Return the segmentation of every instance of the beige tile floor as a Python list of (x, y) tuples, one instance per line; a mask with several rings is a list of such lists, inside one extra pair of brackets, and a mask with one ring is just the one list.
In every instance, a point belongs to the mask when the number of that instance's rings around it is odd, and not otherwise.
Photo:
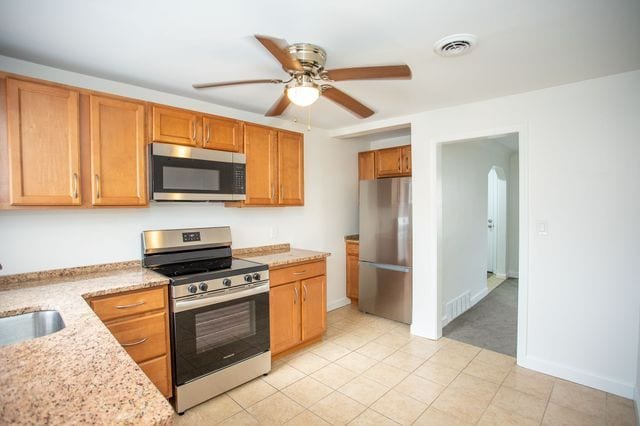
[(261, 424), (314, 425), (339, 424), (366, 425), (406, 424), (427, 425), (636, 425), (632, 401), (516, 366), (514, 358), (444, 338), (434, 341), (410, 335), (408, 326), (359, 312), (351, 306), (328, 312), (328, 330), (322, 342), (275, 361), (271, 373), (230, 391), (198, 406), (175, 418), (177, 425), (204, 425), (208, 424), (241, 425)]

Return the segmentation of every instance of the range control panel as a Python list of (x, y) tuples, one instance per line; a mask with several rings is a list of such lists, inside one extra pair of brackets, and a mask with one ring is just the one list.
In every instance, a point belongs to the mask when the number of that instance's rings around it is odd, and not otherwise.
[(188, 242), (201, 241), (201, 239), (200, 232), (183, 232), (182, 235), (183, 242)]

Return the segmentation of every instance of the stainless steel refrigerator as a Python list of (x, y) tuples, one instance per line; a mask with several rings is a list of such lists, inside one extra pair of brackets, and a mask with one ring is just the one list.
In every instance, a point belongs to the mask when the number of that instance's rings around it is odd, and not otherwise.
[(359, 307), (361, 311), (410, 324), (412, 316), (412, 242), (411, 177), (404, 178), (391, 178), (360, 181), (359, 208)]

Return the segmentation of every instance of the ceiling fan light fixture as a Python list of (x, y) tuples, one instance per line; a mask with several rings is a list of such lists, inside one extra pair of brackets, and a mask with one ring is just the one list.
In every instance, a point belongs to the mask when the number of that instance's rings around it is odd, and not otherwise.
[(299, 80), (295, 80), (291, 85), (287, 87), (287, 96), (291, 102), (298, 106), (305, 107), (314, 103), (320, 96), (320, 87), (312, 81), (312, 79), (307, 76), (303, 76)]

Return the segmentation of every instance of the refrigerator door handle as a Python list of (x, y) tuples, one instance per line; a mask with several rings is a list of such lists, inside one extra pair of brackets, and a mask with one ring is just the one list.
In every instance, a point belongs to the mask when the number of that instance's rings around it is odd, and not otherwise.
[(359, 263), (360, 266), (370, 267), (380, 269), (384, 269), (401, 272), (411, 272), (411, 267), (404, 266), (370, 262), (360, 260)]

